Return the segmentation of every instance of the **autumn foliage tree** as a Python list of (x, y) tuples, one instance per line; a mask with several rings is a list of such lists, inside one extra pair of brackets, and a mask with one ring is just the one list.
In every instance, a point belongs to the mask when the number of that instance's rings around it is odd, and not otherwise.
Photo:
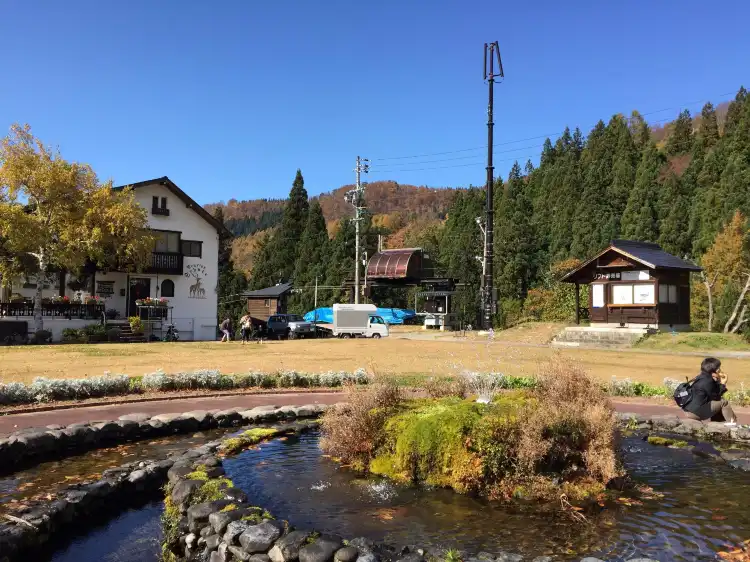
[[(693, 298), (695, 307), (694, 316), (698, 317), (698, 322), (705, 322), (708, 332), (713, 330), (715, 318), (724, 323), (724, 332), (737, 332), (747, 321), (747, 306), (746, 299), (750, 281), (750, 254), (748, 250), (748, 230), (746, 218), (740, 212), (736, 212), (731, 219), (717, 235), (712, 245), (702, 258), (702, 284), (695, 287)], [(707, 305), (702, 307), (702, 300)]]
[(0, 141), (0, 238), (3, 242), (3, 251), (12, 258), (0, 260), (0, 273), (5, 280), (21, 273), (37, 280), (37, 289), (34, 301), (35, 330), (43, 330), (43, 321), (41, 307), (43, 286), (50, 274), (61, 270), (78, 271), (90, 262), (98, 266), (137, 270), (148, 262), (155, 242), (147, 229), (147, 211), (137, 203), (130, 189), (114, 191), (110, 182), (101, 183), (90, 166), (69, 161), (34, 137), (29, 126), (13, 125), (9, 135)]

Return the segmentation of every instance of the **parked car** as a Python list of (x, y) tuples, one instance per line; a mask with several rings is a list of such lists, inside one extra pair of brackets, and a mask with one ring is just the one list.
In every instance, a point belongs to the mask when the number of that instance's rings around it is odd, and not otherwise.
[(313, 323), (305, 321), (300, 315), (292, 314), (277, 314), (270, 317), (267, 323), (267, 331), (271, 337), (292, 339), (308, 337), (315, 337), (315, 328)]

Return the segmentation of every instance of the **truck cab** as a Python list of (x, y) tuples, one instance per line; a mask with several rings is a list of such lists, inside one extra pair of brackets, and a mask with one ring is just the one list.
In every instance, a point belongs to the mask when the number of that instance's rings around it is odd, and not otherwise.
[(389, 333), (388, 325), (381, 316), (375, 315), (369, 316), (368, 327), (365, 337), (369, 337), (377, 339), (381, 337), (387, 337)]

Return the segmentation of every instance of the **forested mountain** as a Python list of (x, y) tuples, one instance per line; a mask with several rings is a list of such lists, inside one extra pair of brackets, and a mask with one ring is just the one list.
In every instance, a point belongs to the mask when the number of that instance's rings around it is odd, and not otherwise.
[[(653, 132), (643, 117), (634, 111), (629, 117), (614, 115), (606, 122), (600, 121), (586, 134), (577, 127), (543, 143), (537, 169), (530, 162), (513, 164), (505, 181), (496, 181), (495, 274), (500, 300), (499, 324), (506, 324), (525, 314), (547, 315), (539, 299), (561, 297), (554, 284), (559, 271), (605, 247), (612, 238), (623, 237), (660, 243), (668, 252), (700, 261), (737, 210), (741, 213), (736, 232), (750, 211), (750, 97), (742, 87), (733, 101), (717, 110), (709, 102), (696, 117), (684, 110), (673, 121)], [(299, 172), (288, 201), (231, 201), (223, 208), (226, 219), (276, 225), (255, 239), (241, 238), (235, 241), (235, 249), (251, 246), (255, 268), (250, 285), (259, 286), (292, 276), (298, 281), (338, 286), (353, 270), (353, 227), (349, 219), (353, 210), (342, 198), (351, 185), (308, 201)], [(474, 322), (481, 266), (475, 256), (481, 255), (481, 233), (474, 219), (483, 213), (484, 189), (452, 190), (399, 185), (393, 182), (371, 182), (366, 193), (370, 215), (362, 226), (366, 251), (375, 251), (380, 234), (391, 247), (424, 246), (443, 271), (471, 285), (457, 301), (466, 320)], [(722, 294), (715, 297), (730, 313), (745, 279), (722, 282)], [(406, 304), (407, 294), (380, 294), (381, 304)], [(295, 308), (303, 312), (312, 305), (305, 291), (295, 297)], [(694, 309), (700, 315), (705, 313), (698, 281)], [(320, 300), (329, 303), (342, 295), (334, 290)], [(249, 266), (235, 250), (234, 262)], [(327, 222), (327, 235), (323, 234), (322, 223)], [(227, 222), (238, 233), (237, 223)]]

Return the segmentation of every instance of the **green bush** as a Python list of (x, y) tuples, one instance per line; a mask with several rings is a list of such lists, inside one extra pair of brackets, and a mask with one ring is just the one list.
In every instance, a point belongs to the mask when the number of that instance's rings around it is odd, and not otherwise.
[(77, 343), (83, 341), (83, 334), (81, 330), (72, 328), (66, 328), (62, 330), (62, 341), (68, 343)]
[(144, 329), (143, 327), (143, 323), (140, 317), (136, 316), (133, 316), (128, 318), (132, 333), (135, 335), (139, 335), (143, 334)]
[(29, 341), (30, 344), (35, 345), (41, 345), (48, 344), (52, 342), (52, 333), (47, 330), (37, 330), (32, 336)]

